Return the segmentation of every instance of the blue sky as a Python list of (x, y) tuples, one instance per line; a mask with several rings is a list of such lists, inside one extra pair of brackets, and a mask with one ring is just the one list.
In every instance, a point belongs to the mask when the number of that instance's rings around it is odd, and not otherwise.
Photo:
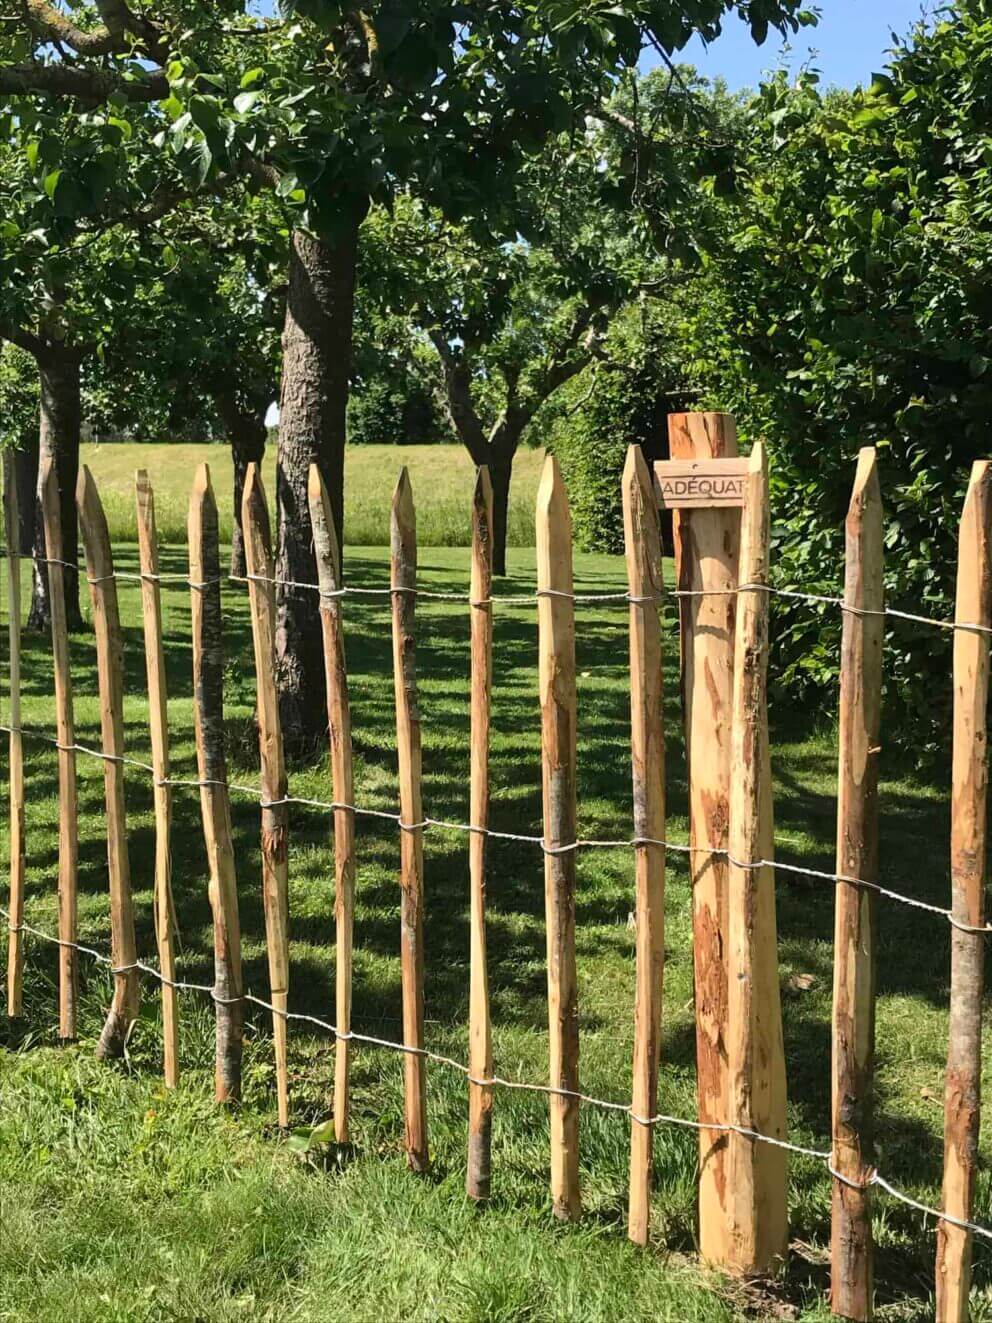
[[(784, 62), (793, 71), (807, 61), (813, 51), (813, 65), (821, 71), (825, 83), (851, 87), (869, 80), (871, 73), (885, 65), (885, 53), (892, 45), (891, 32), (906, 34), (921, 14), (930, 13), (938, 7), (937, 0), (817, 0), (822, 15), (816, 28), (802, 29), (787, 52), (778, 38), (769, 37), (762, 47), (755, 46), (745, 25), (732, 17), (726, 20), (723, 35), (708, 47), (694, 38), (679, 57), (695, 66), (708, 77), (723, 76), (733, 89), (757, 84), (763, 72)], [(642, 67), (649, 68), (659, 61), (646, 56)]]

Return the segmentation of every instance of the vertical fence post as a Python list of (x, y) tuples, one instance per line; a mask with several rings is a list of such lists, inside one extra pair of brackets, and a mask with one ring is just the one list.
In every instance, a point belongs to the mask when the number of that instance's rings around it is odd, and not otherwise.
[[(396, 720), (401, 829), (401, 964), (403, 1011), (403, 1042), (408, 1048), (424, 1048), (424, 911), (421, 768), (421, 730), (416, 678), (414, 622), (417, 569), (416, 519), (408, 471), (404, 466), (395, 489), (391, 509), (391, 570), (393, 659)], [(425, 1172), (429, 1164), (426, 1109), (426, 1064), (423, 1055), (407, 1052), (404, 1057), (406, 1147), (409, 1166), (416, 1172)]]
[[(864, 1323), (871, 1318), (873, 1305), (873, 1253), (870, 1191), (867, 1185), (873, 1154), (873, 1090), (875, 1018), (875, 948), (876, 896), (871, 890), (839, 881), (836, 892), (833, 1001), (832, 1069), (833, 1168), (842, 1179), (834, 1179), (832, 1200), (831, 1303), (834, 1314)], [(876, 882), (878, 874), (878, 762), (884, 627), (883, 518), (875, 449), (861, 449), (846, 524), (845, 606), (841, 655), (836, 869), (839, 875)]]
[(61, 533), (61, 501), (56, 468), (51, 455), (45, 455), (40, 463), (39, 484), (48, 573), (58, 754), (59, 810), (58, 896), (59, 970), (59, 1036), (65, 1040), (75, 1039), (77, 1029), (78, 965), (74, 945), (77, 938), (78, 806), (74, 715), (65, 600), (63, 553)]
[[(320, 613), (325, 664), (325, 674), (334, 811), (335, 865), (336, 991), (335, 1022), (341, 1036), (351, 1032), (352, 968), (355, 868), (355, 824), (353, 808), (353, 769), (351, 723), (345, 652), (340, 601), (341, 579), (340, 553), (328, 493), (318, 467), (311, 464), (308, 482), (308, 498), (320, 592)], [(349, 1091), (350, 1039), (338, 1036), (335, 1052), (334, 1116), (336, 1141), (341, 1145), (349, 1141)]]
[[(473, 497), (470, 593), (471, 632), (470, 823), (485, 830), (489, 815), (489, 763), (493, 625), (491, 600), (493, 556), (493, 491), (487, 467), (479, 469)], [(481, 830), (469, 835), (470, 889), (470, 959), (469, 1066), (471, 1079), (490, 1079), (493, 1071), (486, 932), (486, 839)], [(466, 1187), (469, 1197), (481, 1202), (489, 1198), (491, 1182), (491, 1135), (493, 1100), (493, 1087), (469, 1083), (469, 1131)]]
[[(634, 1118), (648, 1118), (656, 1113), (664, 962), (664, 913), (665, 849), (661, 843), (666, 831), (662, 666), (659, 607), (663, 584), (659, 516), (652, 478), (639, 445), (630, 445), (622, 477), (622, 491), (627, 572), (630, 598), (630, 666), (634, 833), (636, 841), (636, 986), (632, 1108)], [(631, 1240), (643, 1246), (648, 1242), (654, 1128), (636, 1119), (632, 1121), (628, 1234)]]
[(217, 510), (207, 463), (196, 470), (188, 511), (188, 534), (194, 697), (195, 734), (202, 820), (209, 872), (209, 896), (213, 921), (215, 978), (214, 991), (216, 1018), (215, 1093), (218, 1102), (239, 1101), (241, 1094), (244, 1013), (238, 899), (226, 765), (223, 714), (223, 682), (224, 662)]
[(10, 805), (8, 959), (8, 1016), (19, 1017), (22, 1013), (23, 989), (23, 925), (25, 866), (25, 834), (23, 748), (21, 731), (21, 684), (20, 679), (21, 613), (18, 494), (12, 453), (6, 449), (3, 454), (4, 508), (6, 543), (9, 620), (9, 777)]
[(273, 1034), (277, 1075), (278, 1123), (285, 1128), (289, 1122), (287, 1038), (289, 962), (288, 937), (288, 829), (287, 784), (275, 672), (276, 602), (268, 504), (257, 463), (248, 466), (243, 489), (242, 524), (246, 556), (256, 674), (257, 710), (261, 771), (261, 845), (263, 872), (263, 897), (273, 1017)]
[[(673, 512), (677, 589), (699, 595), (680, 598), (682, 698), (689, 794), (696, 1032), (698, 1119), (702, 1124), (726, 1122), (728, 1101), (726, 1046), (727, 984), (727, 906), (728, 864), (724, 852), (728, 844), (733, 667), (741, 512), (732, 508), (706, 508)], [(731, 1264), (725, 1131), (700, 1130), (699, 1179), (699, 1248), (704, 1261), (718, 1265)], [(673, 459), (723, 459), (737, 457), (736, 428), (732, 416), (718, 413), (687, 413), (669, 417), (670, 454)]]
[[(542, 770), (545, 859), (544, 863), (548, 982), (550, 1086), (575, 1094), (579, 1087), (579, 1050), (575, 932), (576, 749), (577, 712), (571, 520), (565, 488), (557, 459), (547, 456), (537, 493), (536, 520), (539, 644), (539, 681), (542, 722)], [(581, 1214), (578, 1152), (579, 1098), (559, 1095), (550, 1097), (551, 1159), (551, 1188), (555, 1217), (575, 1221)]]
[(163, 1027), (164, 1080), (169, 1088), (178, 1083), (178, 994), (175, 986), (175, 915), (171, 883), (171, 789), (168, 784), (169, 766), (167, 691), (163, 641), (158, 547), (153, 490), (146, 471), (138, 470), (135, 475), (135, 485), (141, 583), (142, 608), (149, 704), (150, 738), (154, 773), (155, 850), (154, 907), (155, 926), (161, 972), (165, 981), (161, 984)]
[(87, 467), (81, 467), (76, 496), (90, 587), (96, 644), (104, 764), (112, 954), (116, 970), (114, 998), (97, 1047), (98, 1058), (122, 1057), (129, 1030), (138, 1013), (139, 991), (135, 929), (128, 854), (125, 804), (123, 690), (123, 645), (117, 589), (107, 523), (96, 485)]
[[(980, 461), (973, 466), (960, 527), (955, 623), (978, 626), (986, 632), (959, 627), (955, 632), (953, 670), (954, 712), (952, 772), (951, 880), (953, 920), (967, 928), (952, 927), (950, 1014), (945, 1096), (943, 1211), (959, 1219), (971, 1218), (976, 1171), (980, 1116), (981, 1028), (985, 936), (965, 929), (985, 925), (988, 760), (987, 713), (990, 676), (990, 628), (992, 624), (992, 462)], [(967, 1319), (971, 1279), (972, 1233), (941, 1220), (937, 1234), (937, 1323), (956, 1323)]]
[[(729, 842), (728, 907), (728, 1008), (727, 1039), (730, 1123), (780, 1140), (786, 1137), (786, 1092), (778, 965), (773, 867), (759, 862), (771, 860), (773, 849), (772, 793), (766, 699), (769, 599), (764, 591), (743, 591), (738, 599), (734, 672)], [(730, 1267), (742, 1273), (767, 1273), (785, 1259), (788, 1245), (786, 1152), (779, 1148), (733, 1132), (729, 1133), (726, 1168), (731, 1222)], [(750, 455), (741, 532), (740, 585), (767, 583), (769, 552), (768, 474), (764, 447), (759, 441)]]

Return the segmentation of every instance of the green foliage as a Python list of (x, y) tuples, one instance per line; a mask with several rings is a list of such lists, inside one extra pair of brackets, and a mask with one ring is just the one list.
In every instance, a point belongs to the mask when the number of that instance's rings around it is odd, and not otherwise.
[(39, 421), (39, 382), (37, 368), (29, 354), (11, 344), (0, 341), (0, 447), (20, 448), (37, 440)]

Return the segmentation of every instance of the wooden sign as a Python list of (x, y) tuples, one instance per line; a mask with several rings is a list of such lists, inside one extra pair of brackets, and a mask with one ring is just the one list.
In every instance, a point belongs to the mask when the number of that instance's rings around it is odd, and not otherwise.
[(665, 509), (742, 508), (744, 504), (748, 459), (732, 458), (657, 461), (654, 466), (656, 486), (660, 505)]

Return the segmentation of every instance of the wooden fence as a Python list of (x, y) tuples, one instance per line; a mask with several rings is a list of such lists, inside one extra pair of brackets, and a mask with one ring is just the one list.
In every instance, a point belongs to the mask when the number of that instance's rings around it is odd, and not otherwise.
[[(556, 460), (548, 458), (537, 497), (538, 628), (544, 819), (542, 837), (514, 835), (544, 852), (550, 1073), (546, 1085), (507, 1080), (494, 1072), (486, 949), (486, 853), (489, 829), (489, 744), (493, 638), (492, 491), (481, 469), (471, 504), (471, 704), (470, 823), (441, 823), (424, 815), (414, 610), (419, 591), (413, 494), (404, 470), (392, 500), (391, 586), (372, 590), (345, 585), (326, 489), (315, 467), (308, 488), (318, 583), (282, 585), (275, 579), (267, 503), (257, 468), (249, 468), (242, 504), (256, 676), (262, 888), (270, 986), (268, 1001), (244, 991), (236, 871), (223, 726), (223, 639), (217, 511), (206, 464), (196, 472), (189, 508), (189, 577), (159, 571), (153, 491), (145, 473), (136, 474), (140, 575), (116, 572), (99, 492), (85, 468), (76, 491), (96, 639), (102, 737), (99, 751), (77, 744), (62, 581), (68, 565), (59, 535), (57, 480), (51, 465), (40, 476), (52, 610), (55, 735), (21, 727), (20, 570), (16, 536), (9, 541), (10, 824), (8, 1014), (21, 1014), (26, 932), (59, 944), (59, 1035), (75, 1038), (79, 953), (104, 961), (114, 974), (114, 996), (96, 1053), (120, 1056), (137, 1009), (142, 972), (161, 986), (165, 1082), (175, 1087), (180, 1072), (178, 992), (189, 988), (213, 996), (216, 1015), (216, 1098), (223, 1103), (240, 1098), (244, 1007), (251, 1002), (272, 1014), (279, 1124), (291, 1120), (286, 1034), (291, 1020), (324, 1024), (290, 1011), (287, 833), (290, 805), (275, 687), (276, 590), (319, 592), (330, 753), (335, 869), (335, 1061), (333, 1120), (337, 1141), (348, 1141), (350, 1044), (368, 1040), (404, 1053), (405, 1149), (414, 1172), (430, 1166), (425, 1074), (431, 1061), (463, 1072), (468, 1088), (467, 1192), (483, 1202), (495, 1181), (489, 1138), (499, 1088), (525, 1086), (549, 1096), (552, 1207), (561, 1220), (581, 1217), (579, 1103), (619, 1110), (631, 1119), (629, 1236), (647, 1244), (655, 1127), (689, 1125), (699, 1137), (699, 1247), (703, 1261), (743, 1275), (771, 1273), (788, 1257), (787, 1164), (790, 1151), (821, 1159), (832, 1173), (832, 1304), (839, 1316), (866, 1321), (873, 1310), (872, 1194), (878, 1190), (937, 1217), (936, 1304), (941, 1321), (967, 1318), (973, 1236), (992, 1232), (971, 1222), (977, 1160), (985, 908), (987, 713), (992, 605), (992, 465), (974, 465), (961, 524), (955, 620), (937, 622), (886, 607), (883, 586), (883, 513), (875, 453), (860, 452), (847, 520), (845, 594), (835, 599), (776, 588), (770, 576), (768, 470), (762, 444), (739, 460), (732, 418), (691, 413), (671, 419), (671, 460), (651, 474), (639, 448), (631, 447), (622, 478), (628, 593), (575, 594), (569, 504)], [(836, 872), (779, 865), (777, 870), (825, 879), (836, 888), (832, 1057), (832, 1144), (823, 1152), (789, 1142), (776, 929), (773, 813), (766, 694), (770, 597), (779, 593), (842, 610)], [(952, 924), (952, 951), (942, 1210), (927, 1209), (898, 1190), (874, 1168), (872, 1147), (876, 902), (880, 893)], [(906, 617), (954, 631), (951, 897), (947, 910), (882, 887), (878, 883), (878, 771), (885, 617)], [(630, 1106), (581, 1094), (575, 941), (576, 852), (627, 844), (635, 852), (636, 990)], [(631, 724), (631, 751), (634, 837), (628, 842), (577, 839), (575, 604), (584, 597), (629, 601)], [(400, 831), (401, 1043), (369, 1038), (351, 1029), (356, 819), (365, 812), (395, 820)], [(469, 833), (470, 923), (469, 1061), (464, 1066), (427, 1049), (424, 1037), (424, 830), (430, 826)], [(355, 805), (342, 601), (355, 592), (379, 593), (391, 601), (400, 813), (387, 814)], [(129, 878), (124, 773), (122, 641), (116, 582), (140, 577), (149, 707), (154, 791), (156, 968), (138, 958)], [(698, 1107), (695, 1118), (659, 1115), (666, 850), (687, 854), (692, 878)], [(199, 787), (213, 921), (215, 981), (209, 988), (177, 979), (170, 870), (171, 792), (177, 783)], [(45, 934), (24, 921), (25, 837), (22, 739), (41, 735), (57, 748), (59, 799), (58, 934)], [(665, 601), (658, 505), (673, 508), (690, 815), (689, 843), (666, 840), (661, 608)], [(77, 942), (77, 756), (93, 754), (104, 764), (112, 949), (106, 957)], [(171, 777), (160, 588), (168, 578), (184, 580), (191, 592), (197, 779), (178, 782)], [(17, 528), (16, 487), (5, 467), (5, 526)]]

